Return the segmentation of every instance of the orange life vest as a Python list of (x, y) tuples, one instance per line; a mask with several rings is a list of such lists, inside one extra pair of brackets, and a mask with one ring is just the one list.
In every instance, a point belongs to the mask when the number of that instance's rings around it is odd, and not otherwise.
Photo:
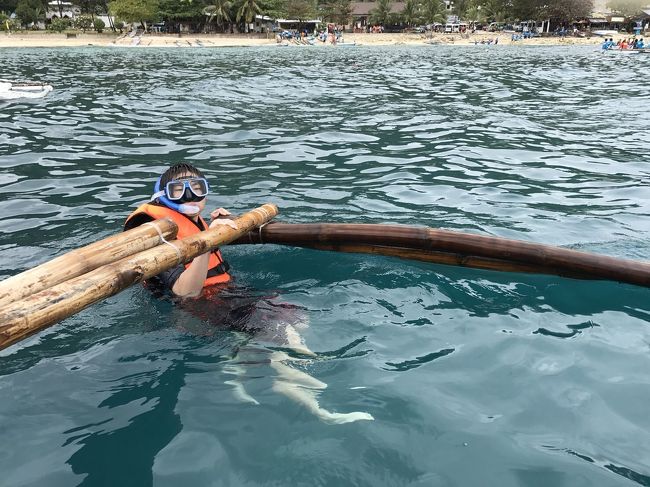
[[(127, 219), (125, 225), (131, 220), (139, 215), (145, 214), (155, 220), (167, 217), (172, 219), (178, 226), (177, 240), (200, 232), (201, 230), (197, 224), (182, 214), (165, 206), (154, 205), (147, 203), (137, 208)], [(208, 275), (202, 287), (228, 282), (231, 278), (227, 272), (228, 266), (222, 257), (219, 249), (216, 249), (210, 253), (208, 268)], [(199, 214), (199, 220), (206, 230), (209, 227)], [(185, 264), (186, 268), (192, 263)]]

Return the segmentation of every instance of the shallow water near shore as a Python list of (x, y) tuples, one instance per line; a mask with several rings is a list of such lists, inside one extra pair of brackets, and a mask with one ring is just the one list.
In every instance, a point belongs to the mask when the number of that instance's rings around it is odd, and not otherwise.
[[(270, 246), (231, 246), (223, 249), (237, 280), (229, 296), (273, 304), (251, 318), (281, 323), (289, 309), (310, 325), (300, 331), (316, 358), (297, 357), (292, 366), (329, 385), (318, 397), (323, 408), (342, 413), (364, 410), (376, 419), (336, 425), (325, 423), (274, 389), (275, 372), (268, 359), (274, 348), (222, 326), (226, 316), (210, 316), (152, 297), (140, 287), (126, 290), (0, 353), (0, 465), (4, 484), (14, 486), (278, 485), (357, 486), (650, 486), (650, 289), (610, 282), (474, 270), (377, 257)], [(0, 104), (0, 278), (8, 277), (69, 250), (119, 231), (126, 216), (150, 195), (156, 178), (169, 164), (184, 160), (203, 168), (212, 186), (208, 207), (224, 206), (237, 214), (270, 201), (280, 206), (278, 221), (393, 223), (422, 225), (513, 238), (640, 260), (650, 257), (650, 87), (641, 74), (650, 72), (650, 57), (601, 54), (592, 47), (362, 47), (317, 50), (275, 47), (238, 49), (0, 49), (2, 76), (51, 82), (55, 90), (44, 100)], [(234, 366), (245, 372), (238, 379), (257, 405), (242, 399), (233, 385)]]

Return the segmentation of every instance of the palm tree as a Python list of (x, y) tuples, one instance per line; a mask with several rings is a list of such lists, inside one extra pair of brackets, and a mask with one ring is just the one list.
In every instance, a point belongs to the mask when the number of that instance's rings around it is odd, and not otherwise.
[(243, 20), (245, 24), (245, 31), (248, 32), (248, 27), (250, 23), (252, 23), (256, 15), (257, 15), (261, 12), (261, 8), (256, 0), (243, 0), (238, 9), (236, 19), (237, 22), (241, 22)]
[(217, 24), (220, 28), (223, 22), (230, 22), (231, 20), (229, 12), (232, 4), (229, 0), (213, 0), (214, 4), (206, 6), (203, 10), (203, 14), (208, 17), (207, 23), (213, 22), (211, 21), (215, 19)]
[(445, 6), (441, 0), (424, 0), (424, 17), (427, 24), (442, 23), (446, 22), (446, 13)]
[(487, 20), (491, 20), (497, 22), (502, 22), (506, 17), (506, 6), (504, 0), (486, 0), (482, 6), (482, 11)]
[(388, 23), (390, 18), (390, 14), (392, 6), (391, 0), (378, 0), (374, 9), (370, 11), (370, 20), (371, 24), (376, 25), (384, 25)]
[(420, 5), (419, 0), (407, 0), (403, 10), (401, 14), (402, 19), (408, 26), (412, 26), (418, 23), (420, 18)]

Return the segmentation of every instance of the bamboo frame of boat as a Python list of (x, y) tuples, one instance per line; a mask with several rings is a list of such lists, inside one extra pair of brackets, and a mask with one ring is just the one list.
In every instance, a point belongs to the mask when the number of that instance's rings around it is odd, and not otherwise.
[(311, 224), (271, 223), (236, 240), (232, 244), (276, 244), (337, 251), (378, 254), (437, 263), (511, 272), (529, 272), (585, 279), (605, 279), (650, 287), (650, 263), (623, 259), (535, 243), (431, 228), (401, 225), (327, 223)]
[(26, 297), (88, 272), (102, 266), (156, 246), (166, 240), (172, 240), (177, 236), (178, 226), (170, 219), (161, 219), (119, 234), (111, 236), (78, 249), (69, 252), (52, 260), (17, 275), (8, 278), (0, 282), (0, 308), (12, 302), (18, 301)]
[[(278, 244), (326, 250), (384, 255), (436, 263), (510, 272), (529, 272), (585, 279), (606, 279), (650, 287), (650, 263), (623, 259), (528, 242), (452, 231), (401, 225), (320, 223), (306, 224), (268, 223), (278, 212), (276, 205), (267, 204), (238, 217), (236, 230), (224, 225), (180, 240), (167, 241), (165, 235), (175, 235), (177, 230), (172, 221), (158, 221), (159, 225), (147, 226), (106, 239), (69, 253), (39, 267), (0, 282), (1, 297), (4, 301), (0, 308), (0, 350), (83, 309), (93, 303), (117, 293), (126, 288), (217, 247), (227, 244)], [(14, 296), (5, 294), (12, 284), (17, 285)], [(151, 246), (144, 250), (137, 251), (139, 245)]]
[(95, 302), (113, 295), (134, 284), (143, 281), (179, 264), (188, 262), (197, 256), (228, 243), (273, 218), (278, 212), (276, 205), (266, 204), (247, 213), (236, 219), (237, 229), (224, 225), (178, 240), (173, 240), (107, 264), (7, 305), (0, 309), (0, 350), (40, 330), (80, 311)]

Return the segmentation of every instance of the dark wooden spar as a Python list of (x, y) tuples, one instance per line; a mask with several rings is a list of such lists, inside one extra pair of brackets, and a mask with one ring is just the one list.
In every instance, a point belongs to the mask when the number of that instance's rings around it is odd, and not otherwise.
[(326, 250), (378, 254), (437, 263), (511, 272), (527, 272), (558, 275), (583, 279), (601, 279), (617, 281), (650, 287), (650, 263), (628, 260), (517, 240), (421, 227), (401, 225), (324, 223), (308, 224), (271, 223), (253, 231), (236, 240), (232, 244), (280, 244)]

